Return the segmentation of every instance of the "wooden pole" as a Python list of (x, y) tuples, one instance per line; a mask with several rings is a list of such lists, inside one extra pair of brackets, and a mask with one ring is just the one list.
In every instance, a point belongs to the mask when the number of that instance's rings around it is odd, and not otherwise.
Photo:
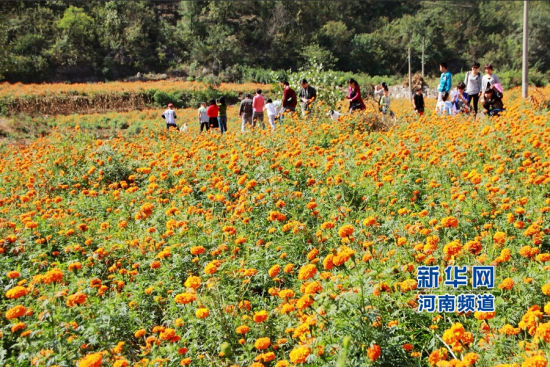
[(411, 64), (411, 49), (409, 46), (408, 51), (408, 68), (409, 86), (409, 97), (412, 98), (412, 83)]
[(522, 81), (522, 97), (527, 99), (528, 95), (528, 0), (524, 0), (523, 25), (523, 44)]
[(422, 49), (421, 66), (421, 73), (423, 79), (424, 77), (424, 72), (425, 58), (424, 60), (425, 54), (425, 37), (423, 37), (422, 40)]

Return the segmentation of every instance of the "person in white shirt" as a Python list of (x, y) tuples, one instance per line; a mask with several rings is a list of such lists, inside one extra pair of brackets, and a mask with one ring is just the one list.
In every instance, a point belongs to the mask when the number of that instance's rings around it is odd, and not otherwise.
[(482, 87), (482, 96), (484, 95), (485, 91), (489, 88), (495, 88), (501, 92), (502, 94), (502, 88), (501, 83), (497, 75), (493, 73), (493, 67), (490, 63), (485, 66), (485, 70), (486, 74), (484, 76), (483, 75), (481, 89)]
[(273, 131), (274, 129), (275, 131), (275, 120), (277, 117), (278, 113), (278, 109), (273, 102), (272, 99), (267, 99), (267, 102), (264, 107), (267, 113), (269, 123)]
[(176, 123), (176, 119), (177, 117), (175, 112), (173, 109), (174, 105), (171, 103), (168, 104), (168, 109), (162, 114), (162, 118), (164, 118), (166, 122), (166, 126), (167, 130), (173, 127), (177, 129), (178, 129), (178, 127)]

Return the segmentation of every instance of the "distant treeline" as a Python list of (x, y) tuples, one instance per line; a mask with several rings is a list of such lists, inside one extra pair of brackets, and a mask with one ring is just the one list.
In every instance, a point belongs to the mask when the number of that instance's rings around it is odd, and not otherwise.
[[(522, 1), (392, 1), (370, 0), (324, 1), (258, 1), (66, 0), (12, 1), (0, 2), (0, 80), (31, 82), (61, 80), (76, 81), (118, 79), (141, 73), (169, 73), (191, 78), (211, 77), (219, 80), (238, 81), (249, 68), (297, 70), (321, 62), (325, 68), (378, 75), (394, 75), (407, 73), (407, 48), (411, 46), (413, 71), (419, 71), (423, 41), (425, 45), (426, 73), (438, 74), (438, 63), (445, 59), (453, 73), (468, 69), (473, 60), (492, 63), (497, 70), (516, 70), (521, 69)], [(550, 2), (533, 0), (530, 4), (530, 66), (544, 73), (550, 71), (550, 49), (547, 44), (550, 33)]]

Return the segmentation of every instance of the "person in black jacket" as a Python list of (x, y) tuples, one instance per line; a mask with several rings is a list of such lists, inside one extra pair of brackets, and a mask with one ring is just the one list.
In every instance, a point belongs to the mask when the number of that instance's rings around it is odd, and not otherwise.
[(251, 126), (253, 122), (252, 118), (253, 114), (253, 102), (251, 94), (247, 94), (245, 98), (241, 102), (239, 111), (239, 115), (242, 119), (241, 130), (243, 133), (245, 130), (245, 126), (248, 122)]
[(421, 117), (424, 113), (424, 106), (425, 108), (424, 100), (421, 88), (417, 88), (416, 91), (415, 95), (413, 97), (413, 101), (414, 109)]
[(500, 112), (504, 111), (503, 103), (501, 98), (494, 92), (493, 88), (485, 89), (484, 95), (484, 99), (483, 104), (484, 112), (490, 116), (497, 116)]
[(301, 83), (302, 87), (300, 91), (299, 96), (301, 102), (302, 116), (304, 116), (311, 111), (312, 105), (317, 96), (316, 89), (309, 85), (307, 80), (303, 79)]

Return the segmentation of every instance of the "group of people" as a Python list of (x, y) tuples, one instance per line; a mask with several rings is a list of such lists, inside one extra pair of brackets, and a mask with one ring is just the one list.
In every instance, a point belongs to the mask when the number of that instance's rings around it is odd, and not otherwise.
[[(436, 106), (436, 114), (455, 115), (459, 113), (468, 113), (473, 112), (474, 116), (478, 114), (478, 108), (480, 100), (484, 113), (490, 116), (495, 116), (504, 110), (502, 98), (503, 96), (503, 90), (499, 79), (495, 73), (491, 64), (485, 65), (485, 75), (482, 76), (479, 71), (480, 65), (477, 61), (472, 64), (471, 70), (466, 73), (464, 81), (458, 83), (455, 90), (451, 93), (452, 83), (452, 74), (448, 71), (448, 67), (446, 63), (440, 63), (440, 69), (441, 73), (440, 82), (438, 89), (438, 100)], [(424, 103), (421, 97), (421, 91), (417, 90), (413, 99), (414, 108), (419, 114), (423, 114), (424, 110)]]
[[(451, 92), (452, 84), (452, 75), (448, 70), (448, 66), (445, 62), (440, 64), (441, 73), (436, 108), (436, 114), (455, 115), (459, 113), (468, 113), (472, 112), (477, 116), (480, 99), (485, 113), (491, 116), (497, 115), (504, 110), (502, 99), (503, 91), (499, 78), (495, 75), (491, 63), (485, 66), (486, 74), (482, 76), (479, 70), (480, 66), (479, 62), (474, 62), (470, 71), (466, 73), (464, 82), (459, 82), (455, 90)], [(247, 94), (240, 104), (239, 111), (239, 116), (241, 120), (241, 131), (245, 132), (247, 125), (254, 129), (258, 124), (265, 130), (264, 112), (272, 130), (276, 129), (276, 119), (283, 120), (285, 113), (296, 111), (299, 102), (303, 116), (307, 115), (311, 110), (313, 104), (317, 97), (317, 90), (310, 85), (305, 78), (301, 82), (301, 88), (298, 95), (290, 86), (288, 81), (281, 82), (283, 90), (281, 101), (274, 101), (263, 96), (261, 88), (257, 90), (255, 95)], [(224, 96), (217, 101), (212, 99), (208, 104), (202, 102), (198, 110), (198, 119), (200, 126), (200, 132), (214, 128), (218, 129), (222, 134), (227, 131), (227, 106)], [(348, 113), (358, 110), (365, 110), (366, 106), (362, 97), (360, 87), (356, 79), (349, 79), (347, 98), (349, 105)], [(393, 117), (395, 116), (390, 107), (389, 87), (384, 82), (375, 87), (374, 93), (381, 113)], [(421, 88), (417, 88), (412, 99), (414, 109), (419, 115), (423, 115), (425, 108), (424, 99)], [(166, 122), (167, 129), (173, 128), (179, 128), (176, 123), (176, 114), (171, 103), (162, 116)], [(188, 130), (185, 123), (180, 130)]]

